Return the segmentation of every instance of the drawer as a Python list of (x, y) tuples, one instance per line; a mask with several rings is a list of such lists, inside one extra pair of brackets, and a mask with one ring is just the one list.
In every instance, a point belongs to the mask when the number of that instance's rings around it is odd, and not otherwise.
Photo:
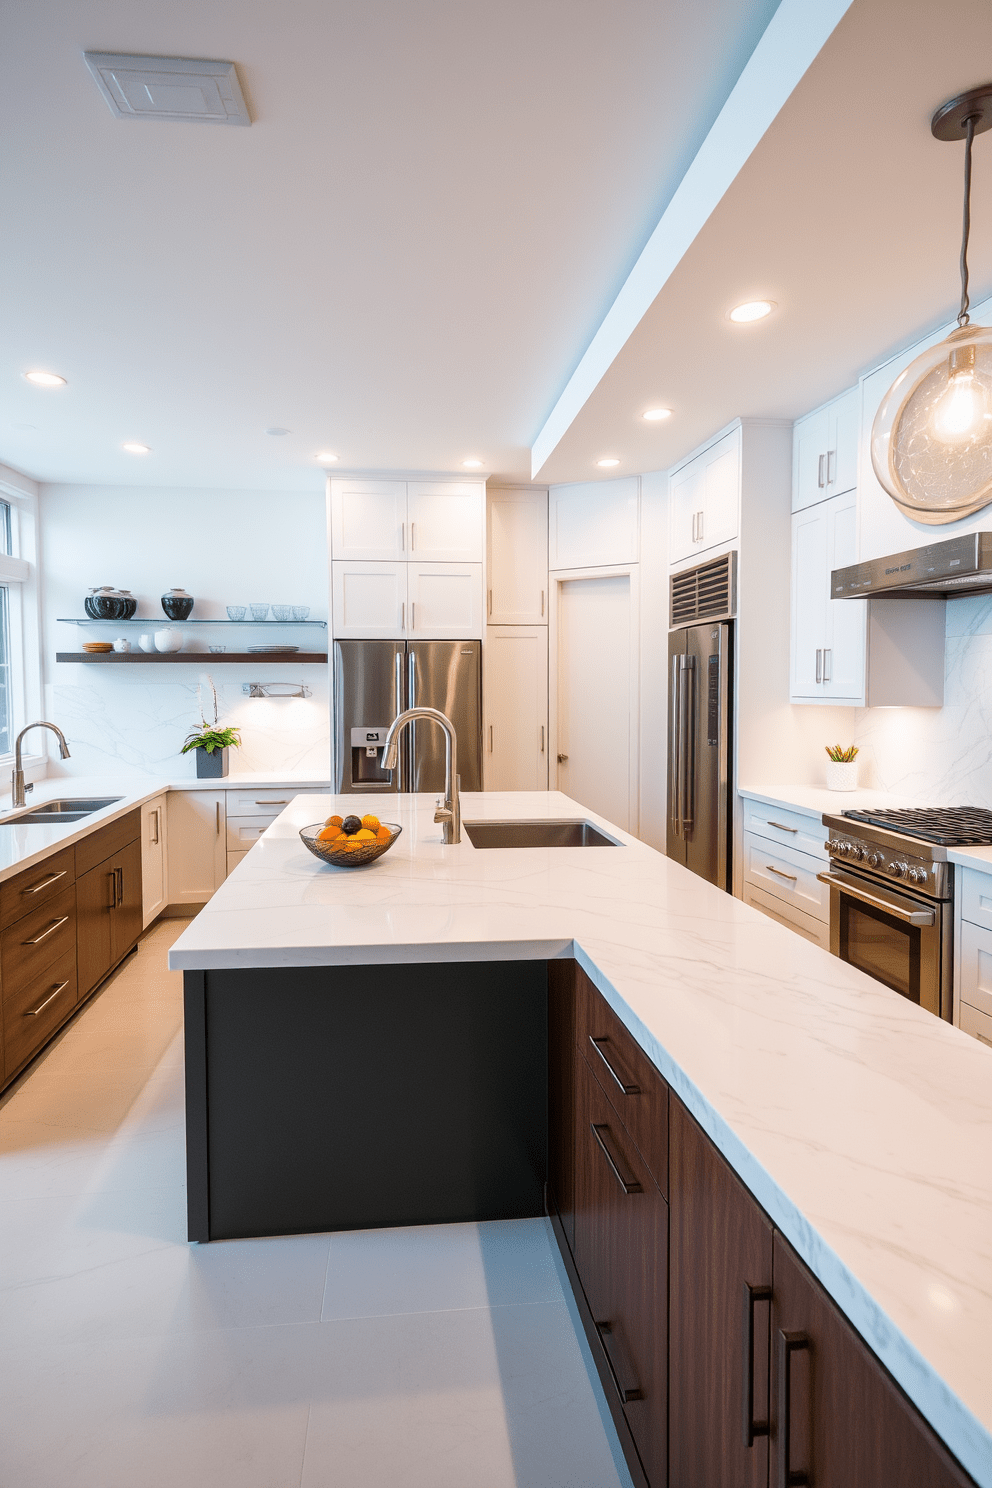
[(988, 930), (963, 920), (961, 926), (961, 960), (959, 980), (959, 999), (977, 1009), (992, 1018), (992, 930)]
[(809, 854), (825, 861), (829, 857), (826, 849), (827, 831), (823, 826), (820, 814), (808, 815), (797, 810), (744, 799), (743, 804), (744, 830), (767, 839)]
[(256, 817), (233, 817), (229, 815), (227, 819), (227, 851), (238, 853), (247, 852), (271, 824), (275, 818)]
[(769, 917), (826, 950), (830, 951), (830, 938), (829, 925), (796, 907), (790, 902), (776, 898), (762, 889), (750, 884), (744, 884), (744, 902), (753, 906)]
[(825, 923), (829, 922), (829, 887), (817, 881), (817, 875), (825, 868), (822, 860), (788, 846), (780, 845), (747, 832), (744, 839), (744, 881), (789, 904)]
[(5, 1079), (9, 1078), (40, 1049), (53, 1032), (75, 1007), (77, 993), (75, 949), (73, 944), (72, 949), (64, 952), (54, 963), (4, 1001), (3, 1014), (5, 1038)]
[(962, 920), (979, 926), (983, 926), (992, 931), (992, 875), (969, 869), (963, 869), (959, 867), (954, 870), (960, 881), (960, 899)]
[(0, 928), (13, 923), (29, 912), (59, 895), (75, 881), (75, 848), (69, 847), (51, 855), (42, 862), (0, 884)]
[(992, 1016), (963, 1002), (960, 1005), (960, 1029), (992, 1048)]
[(0, 937), (0, 974), (5, 1002), (31, 980), (75, 946), (75, 885), (71, 885), (57, 896), (34, 910), (4, 931)]
[(593, 1071), (603, 1091), (630, 1133), (661, 1192), (668, 1195), (668, 1085), (615, 1013), (578, 965), (576, 971), (576, 1042), (578, 1050)]
[(139, 807), (96, 831), (76, 844), (76, 871), (80, 876), (133, 842), (139, 840), (141, 835), (141, 811)]
[(282, 789), (253, 789), (227, 790), (227, 811), (229, 816), (240, 817), (263, 816), (270, 820), (274, 819), (297, 795), (327, 794), (316, 790), (300, 790), (295, 787), (289, 787)]

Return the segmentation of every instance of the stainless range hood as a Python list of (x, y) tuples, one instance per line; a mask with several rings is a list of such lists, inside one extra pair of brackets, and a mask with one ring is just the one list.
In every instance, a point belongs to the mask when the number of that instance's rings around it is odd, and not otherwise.
[(862, 598), (877, 594), (889, 595), (902, 593), (950, 598), (973, 594), (992, 594), (992, 532), (976, 532), (886, 557), (831, 571), (831, 598)]

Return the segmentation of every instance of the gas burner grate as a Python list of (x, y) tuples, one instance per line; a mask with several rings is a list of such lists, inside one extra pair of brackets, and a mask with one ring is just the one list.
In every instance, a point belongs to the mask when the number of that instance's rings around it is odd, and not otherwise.
[(844, 817), (945, 846), (964, 845), (992, 845), (992, 811), (980, 808), (951, 808), (881, 809), (872, 811), (850, 810), (842, 812)]

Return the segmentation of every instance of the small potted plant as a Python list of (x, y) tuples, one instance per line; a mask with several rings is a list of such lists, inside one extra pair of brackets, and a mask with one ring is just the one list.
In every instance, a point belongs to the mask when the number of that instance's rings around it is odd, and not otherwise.
[(196, 750), (196, 774), (198, 778), (222, 778), (228, 775), (228, 752), (230, 747), (241, 747), (240, 730), (235, 727), (218, 728), (219, 714), (217, 694), (212, 680), (208, 677), (213, 703), (213, 721), (209, 724), (204, 716), (202, 701), (202, 688), (197, 687), (201, 724), (201, 728), (192, 730), (182, 746), (181, 753), (185, 754), (192, 750)]
[(826, 783), (828, 789), (839, 791), (854, 791), (857, 787), (858, 767), (856, 761), (858, 750), (857, 746), (851, 745), (846, 748), (838, 745), (825, 746), (828, 757)]

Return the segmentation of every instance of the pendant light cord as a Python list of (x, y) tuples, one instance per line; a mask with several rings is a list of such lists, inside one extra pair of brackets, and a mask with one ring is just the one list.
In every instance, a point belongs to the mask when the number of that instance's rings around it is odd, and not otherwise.
[(960, 261), (961, 293), (961, 303), (958, 318), (959, 329), (966, 326), (970, 323), (969, 275), (967, 255), (970, 232), (970, 205), (973, 143), (975, 131), (976, 116), (972, 115), (965, 120), (966, 136), (963, 221)]

